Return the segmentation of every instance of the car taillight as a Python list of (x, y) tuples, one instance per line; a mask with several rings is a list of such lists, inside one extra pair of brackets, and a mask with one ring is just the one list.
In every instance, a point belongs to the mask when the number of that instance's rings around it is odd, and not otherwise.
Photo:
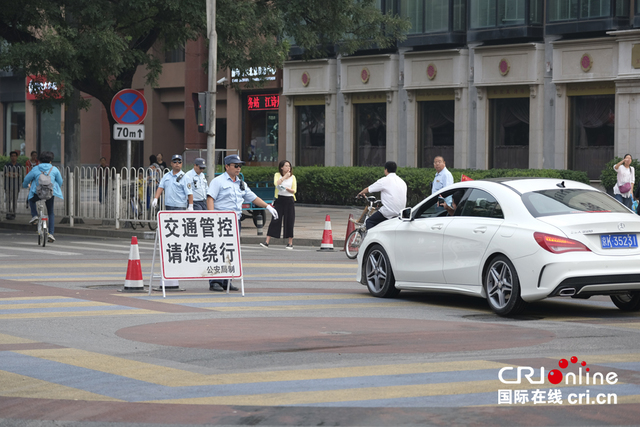
[(538, 244), (544, 249), (552, 253), (563, 253), (573, 251), (590, 251), (590, 249), (580, 242), (570, 239), (545, 233), (535, 232), (534, 237)]

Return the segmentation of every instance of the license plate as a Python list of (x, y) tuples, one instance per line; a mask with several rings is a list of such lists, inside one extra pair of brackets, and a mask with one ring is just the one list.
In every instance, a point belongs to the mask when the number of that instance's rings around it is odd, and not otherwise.
[(624, 248), (638, 248), (637, 234), (605, 234), (600, 236), (602, 247), (603, 249)]

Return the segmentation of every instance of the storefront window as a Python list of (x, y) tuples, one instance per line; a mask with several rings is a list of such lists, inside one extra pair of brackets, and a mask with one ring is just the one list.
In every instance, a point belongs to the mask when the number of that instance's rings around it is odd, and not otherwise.
[(470, 16), (471, 20), (470, 25), (471, 28), (477, 28), (492, 27), (496, 25), (496, 0), (471, 0), (470, 5)]
[[(612, 12), (611, 7), (611, 0), (549, 0), (547, 4), (549, 20), (549, 22), (567, 20), (581, 19), (590, 19), (611, 16)], [(628, 0), (617, 0), (615, 3), (615, 16), (629, 16), (629, 5)]]
[(571, 134), (570, 138), (572, 147), (569, 160), (569, 167), (574, 170), (586, 171), (590, 179), (598, 179), (601, 172), (603, 163), (613, 157), (614, 151), (615, 105), (615, 95), (595, 95), (591, 96), (571, 96)]
[(408, 20), (412, 27), (407, 31), (407, 34), (419, 34), (423, 32), (424, 20), (424, 0), (401, 0), (400, 4), (401, 14), (402, 17)]
[(454, 101), (433, 101), (420, 103), (421, 118), (420, 145), (420, 167), (433, 167), (433, 161), (436, 156), (442, 156), (449, 167), (454, 167)]
[(578, 13), (578, 0), (549, 0), (547, 4), (549, 20), (550, 22), (555, 21), (577, 19)]
[[(449, 31), (450, 0), (400, 0), (400, 15), (409, 21), (411, 26), (407, 34), (416, 34)], [(465, 18), (465, 5), (464, 0), (454, 0), (453, 5), (453, 31), (457, 31), (464, 30)]]
[(62, 158), (61, 155), (61, 108), (60, 104), (55, 104), (52, 111), (44, 111), (39, 108), (37, 114), (38, 118), (37, 151), (40, 153), (44, 151), (51, 151), (54, 155), (54, 161), (52, 162), (59, 164)]
[(525, 169), (529, 167), (529, 126), (530, 104), (529, 98), (508, 98), (504, 99), (491, 99), (491, 120), (492, 124), (490, 140), (491, 146), (489, 164), (489, 168), (520, 169)]
[(581, 12), (580, 14), (581, 18), (594, 18), (606, 16), (610, 16), (611, 12), (610, 5), (610, 0), (582, 0), (581, 8)]
[(259, 95), (250, 95), (246, 97), (246, 104), (245, 139), (243, 154), (244, 159), (249, 162), (268, 163), (277, 163), (278, 159), (278, 148), (279, 94), (261, 94)]
[(525, 0), (498, 0), (498, 26), (520, 25), (525, 23)]
[(358, 166), (383, 166), (386, 161), (386, 103), (356, 104), (356, 141), (355, 160), (354, 164)]
[(297, 118), (297, 159), (296, 164), (300, 166), (324, 166), (325, 152), (325, 105), (296, 106)]
[(5, 121), (6, 125), (5, 144), (5, 154), (8, 156), (11, 151), (18, 150), (23, 156), (25, 153), (25, 102), (14, 102), (5, 104)]

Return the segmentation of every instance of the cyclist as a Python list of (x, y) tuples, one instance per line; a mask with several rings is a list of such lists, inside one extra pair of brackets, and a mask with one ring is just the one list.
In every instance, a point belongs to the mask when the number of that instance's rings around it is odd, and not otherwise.
[[(45, 151), (40, 154), (40, 164), (35, 166), (25, 177), (21, 187), (26, 188), (30, 186), (28, 198), (29, 205), (31, 210), (32, 218), (29, 222), (31, 224), (36, 224), (39, 219), (37, 213), (36, 202), (41, 199), (36, 192), (41, 173), (48, 174), (53, 185), (53, 196), (57, 197), (63, 200), (63, 195), (61, 191), (61, 187), (63, 183), (63, 179), (61, 174), (58, 169), (51, 164), (54, 158), (54, 154), (50, 151)], [(46, 207), (48, 212), (50, 232), (48, 242), (55, 242), (54, 233), (55, 224), (54, 207), (54, 197), (52, 197), (45, 201)]]
[(380, 199), (383, 206), (376, 212), (367, 219), (365, 225), (367, 230), (388, 219), (399, 215), (406, 205), (407, 195), (407, 185), (401, 178), (396, 175), (397, 167), (396, 162), (390, 161), (385, 163), (385, 168), (384, 172), (385, 176), (361, 191), (357, 196), (362, 196), (368, 193), (381, 191)]

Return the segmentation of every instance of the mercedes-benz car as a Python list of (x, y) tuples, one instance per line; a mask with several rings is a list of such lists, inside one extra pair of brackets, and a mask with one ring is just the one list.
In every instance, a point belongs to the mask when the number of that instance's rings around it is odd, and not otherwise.
[(499, 315), (507, 316), (521, 312), (527, 303), (552, 297), (588, 298), (594, 295), (609, 295), (613, 303), (622, 310), (633, 311), (640, 309), (640, 248), (637, 243), (640, 232), (640, 217), (610, 196), (586, 184), (567, 180), (539, 178), (502, 178), (461, 182), (445, 188), (441, 193), (432, 195), (414, 207), (405, 209), (398, 218), (390, 219), (368, 230), (359, 252), (357, 280), (368, 288), (372, 296), (388, 298), (396, 296), (401, 290), (428, 290), (473, 295), (486, 298), (491, 309)]

